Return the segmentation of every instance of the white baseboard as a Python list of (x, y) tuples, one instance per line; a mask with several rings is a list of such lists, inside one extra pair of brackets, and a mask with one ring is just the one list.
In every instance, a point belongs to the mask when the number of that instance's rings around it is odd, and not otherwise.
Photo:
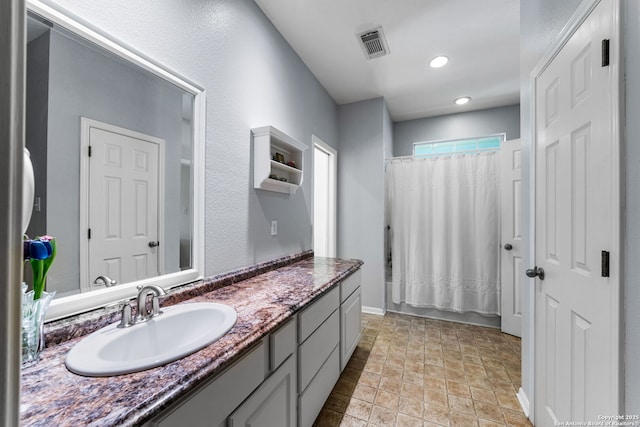
[(363, 306), (362, 307), (361, 311), (364, 313), (377, 315), (381, 315), (381, 316), (385, 315), (386, 311), (386, 310), (380, 308)]
[(522, 408), (524, 413), (527, 418), (530, 418), (530, 404), (528, 399), (523, 389), (521, 387), (516, 395), (516, 396)]

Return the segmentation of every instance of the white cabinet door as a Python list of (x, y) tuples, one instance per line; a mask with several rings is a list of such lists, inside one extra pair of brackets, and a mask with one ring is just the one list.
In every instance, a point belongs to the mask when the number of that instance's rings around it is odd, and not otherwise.
[(247, 399), (229, 418), (228, 427), (268, 427), (272, 426), (285, 427), (295, 427), (297, 418), (296, 367), (296, 358), (294, 354)]
[(219, 427), (225, 425), (228, 415), (254, 390), (261, 384), (265, 376), (267, 356), (265, 340), (223, 373), (201, 389), (194, 393), (185, 401), (176, 403), (175, 406), (145, 425), (152, 427), (179, 427), (196, 426)]
[(359, 288), (341, 305), (340, 312), (340, 367), (342, 372), (348, 362), (360, 339), (361, 333), (361, 289)]

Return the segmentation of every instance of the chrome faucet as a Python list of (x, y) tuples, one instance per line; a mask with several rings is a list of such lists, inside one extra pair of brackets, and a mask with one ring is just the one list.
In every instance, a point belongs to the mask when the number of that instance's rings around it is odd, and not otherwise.
[[(159, 308), (159, 302), (158, 297), (167, 294), (160, 286), (150, 284), (143, 287), (140, 290), (137, 297), (137, 311), (135, 319), (135, 323), (144, 322), (162, 313)], [(148, 295), (153, 295), (152, 304), (152, 310), (148, 311), (146, 306)]]

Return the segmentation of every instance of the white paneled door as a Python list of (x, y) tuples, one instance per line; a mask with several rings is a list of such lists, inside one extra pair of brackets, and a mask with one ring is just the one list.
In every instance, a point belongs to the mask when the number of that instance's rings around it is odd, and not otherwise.
[(503, 142), (501, 149), (501, 242), (502, 246), (501, 257), (501, 328), (503, 332), (520, 337), (522, 316), (521, 303), (521, 289), (524, 272), (522, 261), (522, 249), (521, 197), (522, 191), (521, 144), (519, 139)]
[(602, 0), (594, 8), (535, 79), (535, 160), (536, 164), (535, 255), (537, 267), (528, 271), (527, 275), (539, 274), (535, 280), (535, 426), (552, 426), (559, 422), (576, 421), (598, 421), (598, 417), (619, 414), (619, 335), (619, 177), (617, 102), (619, 59), (613, 53), (617, 44), (617, 0)]
[(88, 130), (90, 150), (89, 165), (88, 223), (90, 231), (88, 238), (88, 277), (91, 282), (100, 275), (106, 275), (121, 284), (160, 275), (159, 258), (162, 243), (159, 238), (159, 206), (161, 167), (161, 156), (163, 140), (102, 123), (93, 121)]

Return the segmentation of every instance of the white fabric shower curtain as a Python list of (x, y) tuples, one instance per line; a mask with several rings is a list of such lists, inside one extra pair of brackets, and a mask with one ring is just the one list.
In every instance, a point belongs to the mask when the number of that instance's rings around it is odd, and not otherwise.
[(387, 166), (386, 172), (389, 215), (391, 231), (392, 269), (392, 299), (395, 304), (405, 303), (417, 307), (427, 307), (458, 312), (473, 312), (489, 315), (500, 314), (499, 254), (500, 246), (499, 154), (494, 152), (423, 159), (393, 159)]

